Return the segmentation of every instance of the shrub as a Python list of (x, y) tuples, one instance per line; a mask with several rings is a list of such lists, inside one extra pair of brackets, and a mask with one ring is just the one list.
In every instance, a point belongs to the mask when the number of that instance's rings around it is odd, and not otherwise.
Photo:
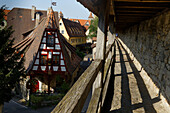
[(32, 106), (31, 107), (35, 109), (38, 108), (46, 106), (49, 106), (58, 104), (59, 101), (63, 98), (65, 94), (58, 94), (56, 95), (31, 95), (31, 100)]

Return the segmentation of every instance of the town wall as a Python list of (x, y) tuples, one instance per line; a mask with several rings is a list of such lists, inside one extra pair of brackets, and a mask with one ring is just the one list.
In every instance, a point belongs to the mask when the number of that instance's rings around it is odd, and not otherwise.
[[(138, 68), (140, 69), (141, 68), (146, 71), (148, 77), (145, 77), (145, 82), (147, 81), (151, 88), (159, 93), (157, 94), (159, 95), (163, 95), (170, 104), (170, 11), (168, 10), (163, 12), (152, 18), (148, 20), (142, 21), (142, 22), (127, 29), (120, 33), (119, 34), (120, 39), (125, 43), (126, 47), (127, 50), (131, 57), (132, 58), (139, 62)], [(151, 81), (148, 79), (151, 78)], [(152, 80), (153, 84), (151, 82)], [(157, 89), (158, 87), (159, 91)], [(157, 88), (154, 87), (156, 86)]]

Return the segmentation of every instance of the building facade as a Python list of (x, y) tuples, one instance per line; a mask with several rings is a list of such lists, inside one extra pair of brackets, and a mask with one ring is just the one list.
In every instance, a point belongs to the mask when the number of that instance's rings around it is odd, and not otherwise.
[(83, 28), (79, 23), (75, 22), (69, 20), (64, 18), (60, 18), (59, 23), (60, 32), (66, 39), (69, 43), (75, 47), (77, 46), (75, 45), (79, 45), (87, 43), (86, 42), (86, 37), (85, 32)]

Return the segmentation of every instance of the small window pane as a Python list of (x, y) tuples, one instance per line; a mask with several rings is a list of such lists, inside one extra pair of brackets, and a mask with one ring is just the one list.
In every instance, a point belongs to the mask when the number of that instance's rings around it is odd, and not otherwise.
[(46, 55), (42, 55), (41, 58), (41, 63), (42, 65), (46, 65), (47, 61), (47, 56)]
[(59, 66), (60, 62), (59, 61), (59, 55), (55, 56), (53, 56), (53, 65), (55, 65)]
[(52, 35), (48, 35), (47, 44), (47, 46), (53, 46), (54, 44), (54, 36)]

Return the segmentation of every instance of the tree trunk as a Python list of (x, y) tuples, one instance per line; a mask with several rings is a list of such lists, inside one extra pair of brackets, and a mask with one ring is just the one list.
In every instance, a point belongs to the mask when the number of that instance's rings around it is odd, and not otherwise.
[(4, 104), (1, 104), (0, 107), (0, 113), (3, 113), (3, 108)]

